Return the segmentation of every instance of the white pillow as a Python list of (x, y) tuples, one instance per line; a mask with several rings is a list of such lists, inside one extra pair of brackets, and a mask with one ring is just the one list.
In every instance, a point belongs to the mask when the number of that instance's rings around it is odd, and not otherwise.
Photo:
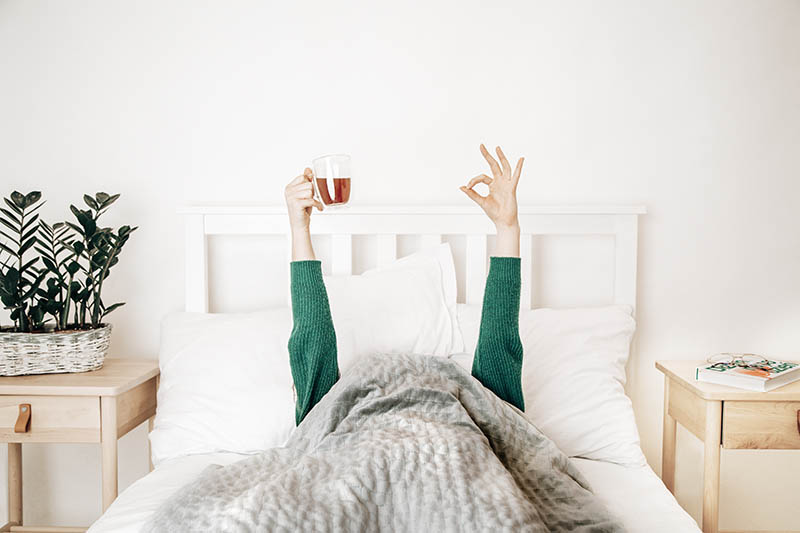
[(154, 464), (179, 456), (224, 451), (251, 453), (284, 444), (294, 426), (294, 401), (287, 345), (292, 326), (291, 312), (287, 307), (260, 312), (229, 314), (179, 313), (168, 315), (162, 323), (159, 362), (161, 370), (156, 419), (150, 437)]
[[(150, 434), (154, 464), (180, 456), (221, 451), (251, 453), (284, 444), (295, 425), (293, 385), (287, 346), (292, 327), (292, 314), (289, 308), (278, 308), (259, 312), (226, 314), (175, 313), (166, 317), (162, 323), (159, 359), (161, 371), (157, 413), (153, 430)], [(336, 330), (340, 371), (346, 369), (360, 356), (373, 353), (412, 352), (444, 356), (463, 349), (461, 334), (456, 322), (455, 273), (449, 245), (442, 245), (401, 259), (385, 267), (356, 276), (330, 277), (325, 279)]]
[(384, 267), (373, 269), (356, 276), (325, 276), (325, 282), (336, 332), (339, 367), (342, 373), (361, 357), (377, 353), (411, 353), (444, 356), (463, 351), (463, 342), (457, 322), (456, 279), (450, 246), (445, 244), (404, 257)]
[[(526, 416), (569, 456), (600, 460), (631, 466), (645, 464), (631, 402), (624, 392), (626, 378), (625, 369), (635, 325), (630, 306), (607, 306), (594, 308), (522, 310), (520, 314), (520, 335), (524, 349), (522, 382)], [(458, 315), (467, 353), (452, 357), (470, 371), (479, 332), (481, 305), (459, 305)]]

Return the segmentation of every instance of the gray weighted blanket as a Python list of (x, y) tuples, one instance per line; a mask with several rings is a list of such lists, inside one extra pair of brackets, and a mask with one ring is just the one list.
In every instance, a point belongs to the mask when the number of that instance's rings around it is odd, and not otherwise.
[(563, 453), (516, 409), (502, 401), (456, 364), (445, 358), (406, 355), (394, 356), (383, 355), (367, 358), (345, 373), (318, 405), (310, 412), (283, 448), (271, 449), (228, 466), (209, 466), (199, 477), (165, 502), (144, 527), (144, 532), (251, 532), (272, 531), (401, 532), (480, 531), (537, 532), (541, 531), (616, 532), (624, 530), (591, 492), (585, 480)]

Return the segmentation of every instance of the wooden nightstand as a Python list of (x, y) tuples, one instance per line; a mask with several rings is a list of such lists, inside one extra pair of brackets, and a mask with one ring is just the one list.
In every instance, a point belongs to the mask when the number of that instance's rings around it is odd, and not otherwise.
[(704, 442), (704, 485), (702, 529), (705, 533), (718, 533), (718, 518), (720, 455), (721, 448), (732, 449), (800, 449), (800, 382), (789, 384), (769, 392), (754, 392), (695, 380), (695, 370), (703, 361), (657, 361), (656, 366), (665, 376), (664, 422), (662, 452), (662, 480), (670, 491), (674, 491), (676, 422), (678, 422)]
[(87, 528), (67, 528), (22, 526), (22, 442), (68, 443), (100, 443), (102, 451), (102, 494), (104, 511), (117, 497), (117, 439), (145, 421), (151, 421), (155, 414), (159, 370), (157, 361), (141, 359), (107, 359), (100, 370), (84, 373), (0, 377), (0, 442), (8, 443), (8, 467), (9, 521), (0, 531), (15, 531), (80, 532)]

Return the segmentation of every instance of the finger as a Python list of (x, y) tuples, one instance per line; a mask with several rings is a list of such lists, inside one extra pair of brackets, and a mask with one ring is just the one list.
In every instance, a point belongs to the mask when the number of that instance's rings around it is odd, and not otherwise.
[(515, 168), (512, 178), (513, 183), (516, 185), (518, 182), (520, 178), (523, 165), (524, 161), (524, 157), (521, 157), (518, 162)]
[(497, 145), (496, 151), (502, 165), (503, 172), (504, 176), (508, 176), (510, 179), (511, 173), (511, 168), (509, 163), (506, 157), (501, 148)]
[(492, 178), (491, 178), (484, 174), (482, 174), (475, 177), (470, 180), (466, 187), (472, 189), (475, 185), (479, 183), (483, 183), (489, 185), (493, 182)]
[(486, 198), (482, 196), (475, 191), (469, 188), (463, 186), (459, 188), (476, 203), (482, 207)]
[(319, 211), (323, 211), (324, 210), (324, 206), (321, 202), (316, 199), (314, 199), (314, 205)]
[(313, 190), (310, 188), (306, 189), (301, 189), (290, 192), (289, 197), (296, 199), (313, 198)]
[(489, 153), (483, 144), (480, 145), (480, 150), (482, 154), (486, 160), (489, 164), (493, 174), (495, 178), (499, 177), (502, 173), (500, 167), (493, 157)]
[(319, 203), (316, 199), (312, 198), (301, 198), (296, 201), (296, 205), (299, 207), (306, 208), (314, 206)]
[(306, 167), (304, 170), (304, 174), (303, 175), (306, 180), (310, 182), (313, 178), (313, 172), (310, 168)]
[(298, 191), (305, 190), (312, 190), (313, 186), (311, 182), (305, 180), (304, 182), (294, 185), (287, 187), (287, 193), (291, 194)]
[(307, 180), (305, 176), (306, 175), (299, 175), (290, 181), (287, 185), (287, 189), (295, 185), (300, 184)]

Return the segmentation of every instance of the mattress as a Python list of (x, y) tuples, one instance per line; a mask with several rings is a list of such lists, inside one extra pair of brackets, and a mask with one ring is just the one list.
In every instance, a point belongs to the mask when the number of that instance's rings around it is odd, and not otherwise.
[[(700, 529), (694, 521), (679, 505), (650, 467), (627, 467), (605, 462), (582, 459), (571, 459), (588, 480), (594, 491), (604, 502), (610, 511), (616, 514), (630, 532), (655, 533), (699, 533)], [(209, 464), (229, 464), (245, 457), (239, 454), (223, 453), (188, 456), (164, 462), (155, 470), (128, 487), (90, 529), (87, 533), (137, 533), (142, 525), (161, 503), (181, 487), (190, 482)]]

